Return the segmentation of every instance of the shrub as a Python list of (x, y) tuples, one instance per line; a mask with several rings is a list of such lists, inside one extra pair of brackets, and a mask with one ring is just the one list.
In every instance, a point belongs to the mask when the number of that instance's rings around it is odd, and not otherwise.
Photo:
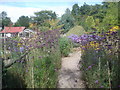
[(69, 30), (66, 34), (66, 36), (70, 36), (70, 35), (74, 34), (79, 36), (85, 33), (85, 31), (83, 27), (81, 26), (75, 25), (77, 26), (75, 26)]
[(59, 39), (60, 53), (61, 51), (62, 56), (68, 56), (71, 50), (72, 46), (72, 44), (68, 38), (64, 37), (63, 37)]

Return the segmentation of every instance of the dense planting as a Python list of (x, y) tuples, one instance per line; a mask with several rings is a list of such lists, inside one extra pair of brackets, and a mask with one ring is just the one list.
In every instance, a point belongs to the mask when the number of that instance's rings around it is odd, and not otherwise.
[(71, 12), (68, 7), (65, 12), (61, 17), (57, 17), (56, 13), (52, 11), (46, 10), (39, 11), (34, 13), (34, 16), (29, 17), (27, 16), (21, 16), (14, 25), (12, 25), (12, 22), (8, 16), (7, 18), (7, 13), (3, 11), (0, 15), (0, 25), (3, 29), (4, 26), (25, 26), (28, 29), (32, 29), (33, 32), (30, 37), (26, 37), (27, 35), (23, 37), (17, 35), (18, 31), (14, 36), (13, 32), (13, 37), (8, 37), (4, 36), (7, 32), (2, 33), (0, 36), (0, 59), (2, 63), (2, 80), (3, 88), (56, 88), (58, 80), (58, 71), (61, 66), (61, 58), (69, 56), (72, 48), (80, 47), (81, 54), (81, 62), (82, 68), (79, 68), (83, 71), (84, 79), (88, 88), (116, 88), (120, 87), (120, 70), (119, 66), (120, 62), (120, 27), (118, 23), (119, 19), (118, 15), (118, 9), (119, 3), (115, 2), (102, 2), (101, 4), (89, 5), (85, 3), (79, 7), (78, 4), (73, 4)]
[(108, 32), (99, 33), (93, 32), (90, 34), (81, 35), (80, 37), (76, 35), (69, 36), (70, 39), (75, 43), (79, 43), (80, 47), (81, 45), (82, 55), (82, 61), (83, 59), (82, 66), (82, 70), (84, 71), (84, 75), (85, 79), (87, 82), (87, 86), (90, 88), (109, 88), (114, 88), (119, 87), (120, 82), (119, 77), (120, 79), (119, 73), (120, 75), (119, 69), (120, 71), (119, 66), (120, 61), (119, 58), (119, 38), (120, 40), (119, 34), (119, 30), (120, 28), (118, 26), (114, 26), (116, 27), (112, 27)]
[[(35, 34), (32, 38), (28, 38), (24, 39), (19, 38), (16, 40), (12, 38), (11, 39), (7, 39), (5, 43), (4, 42), (4, 47), (2, 52), (3, 54), (1, 57), (6, 60), (3, 61), (10, 60), (10, 61), (12, 64), (9, 63), (5, 65), (3, 65), (3, 88), (10, 87), (22, 87), (20, 88), (27, 87), (43, 87), (43, 88), (47, 87), (49, 88), (56, 87), (57, 79), (57, 71), (59, 67), (60, 69), (60, 62), (61, 54), (59, 48), (60, 48), (58, 44), (59, 32), (59, 30), (51, 30), (53, 31), (41, 32), (36, 32), (36, 36)], [(15, 84), (15, 85), (11, 82), (12, 80)], [(17, 76), (19, 78), (16, 80)]]

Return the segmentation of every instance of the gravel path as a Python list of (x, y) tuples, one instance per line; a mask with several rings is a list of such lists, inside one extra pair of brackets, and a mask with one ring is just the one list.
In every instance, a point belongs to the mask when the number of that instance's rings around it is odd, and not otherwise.
[(59, 72), (58, 81), (59, 79), (58, 84), (58, 88), (85, 88), (84, 81), (82, 79), (82, 73), (79, 68), (79, 63), (81, 55), (80, 49), (79, 51), (77, 51), (79, 50), (75, 51), (72, 53), (67, 57), (62, 58), (62, 64), (61, 68)]

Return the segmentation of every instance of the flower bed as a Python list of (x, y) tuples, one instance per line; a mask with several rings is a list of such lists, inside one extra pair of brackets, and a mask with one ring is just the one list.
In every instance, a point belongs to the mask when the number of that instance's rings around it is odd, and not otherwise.
[(88, 88), (118, 88), (120, 84), (120, 70), (119, 65), (120, 61), (119, 56), (120, 49), (119, 48), (119, 42), (120, 38), (119, 35), (119, 30), (120, 28), (117, 26), (116, 26), (112, 28), (107, 32), (103, 32), (99, 33), (93, 32), (88, 34), (82, 35), (79, 37), (75, 35), (74, 34), (74, 38), (73, 36), (68, 37), (74, 42), (80, 43), (78, 44), (80, 45), (82, 52), (82, 69), (84, 73), (85, 80)]

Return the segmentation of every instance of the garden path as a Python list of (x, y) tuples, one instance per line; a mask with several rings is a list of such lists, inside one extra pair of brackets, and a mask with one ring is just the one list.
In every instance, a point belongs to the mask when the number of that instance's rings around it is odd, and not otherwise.
[(60, 71), (59, 69), (58, 84), (58, 88), (85, 88), (85, 85), (83, 80), (82, 79), (82, 72), (80, 70), (79, 66), (80, 64), (79, 63), (81, 59), (80, 60), (81, 54), (81, 52), (79, 48), (75, 48), (73, 52), (74, 53), (69, 54), (69, 56), (67, 57), (63, 57), (62, 59), (62, 63)]

